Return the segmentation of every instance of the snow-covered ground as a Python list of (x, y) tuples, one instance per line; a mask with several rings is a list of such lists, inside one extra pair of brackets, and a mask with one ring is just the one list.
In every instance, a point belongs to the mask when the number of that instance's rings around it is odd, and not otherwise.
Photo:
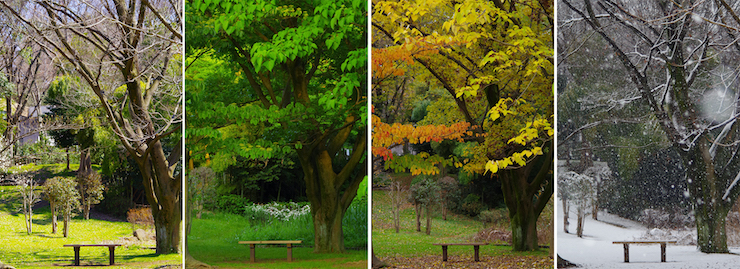
[(637, 245), (631, 244), (629, 248), (630, 256), (630, 262), (625, 264), (624, 259), (623, 245), (611, 243), (614, 241), (637, 240), (646, 235), (648, 229), (638, 223), (605, 213), (599, 212), (599, 221), (593, 220), (589, 215), (584, 222), (584, 235), (582, 239), (575, 235), (576, 227), (576, 215), (572, 211), (570, 218), (569, 233), (565, 233), (562, 228), (563, 218), (562, 203), (558, 200), (557, 237), (557, 252), (562, 258), (579, 265), (583, 268), (628, 268), (632, 269), (639, 268), (740, 268), (740, 248), (730, 248), (730, 252), (736, 254), (706, 254), (699, 251), (696, 246), (678, 245), (667, 245), (665, 264), (660, 262), (660, 245), (655, 244), (647, 245)]

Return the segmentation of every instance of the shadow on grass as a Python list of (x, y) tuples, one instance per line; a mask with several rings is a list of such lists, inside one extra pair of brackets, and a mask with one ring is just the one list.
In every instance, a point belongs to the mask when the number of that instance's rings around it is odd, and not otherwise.
[[(33, 253), (34, 260), (32, 263), (33, 266), (43, 266), (48, 265), (64, 267), (76, 267), (74, 264), (74, 249), (68, 246), (68, 251), (64, 252), (68, 254), (61, 254), (57, 252), (53, 253), (44, 253), (41, 251)], [(86, 251), (83, 250), (80, 256), (80, 267), (90, 267), (109, 266), (109, 262), (108, 249), (105, 247), (85, 247), (87, 248), (96, 250)], [(132, 264), (140, 264), (142, 263), (141, 259), (152, 258), (160, 257), (160, 254), (153, 253), (147, 254), (132, 254), (120, 253), (127, 250), (122, 250), (120, 246), (119, 248), (116, 248), (114, 266), (129, 266)], [(150, 261), (145, 263), (157, 263), (161, 261)]]

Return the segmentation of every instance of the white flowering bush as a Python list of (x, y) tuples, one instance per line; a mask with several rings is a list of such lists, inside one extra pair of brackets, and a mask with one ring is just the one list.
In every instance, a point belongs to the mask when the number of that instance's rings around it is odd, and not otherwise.
[(293, 202), (283, 203), (272, 202), (268, 204), (252, 204), (247, 206), (246, 209), (247, 215), (253, 220), (265, 220), (269, 221), (275, 219), (282, 221), (288, 221), (306, 215), (310, 213), (310, 205), (306, 204), (301, 204)]

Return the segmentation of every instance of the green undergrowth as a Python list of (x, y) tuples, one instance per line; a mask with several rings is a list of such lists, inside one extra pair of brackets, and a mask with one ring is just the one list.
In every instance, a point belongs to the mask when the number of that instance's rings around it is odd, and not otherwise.
[[(188, 237), (188, 245), (191, 255), (197, 260), (220, 267), (253, 268), (367, 268), (366, 233), (363, 241), (351, 235), (357, 239), (347, 239), (349, 230), (345, 229), (345, 245), (348, 249), (346, 253), (332, 254), (318, 254), (313, 252), (313, 227), (310, 214), (288, 221), (266, 223), (252, 223), (246, 218), (240, 215), (225, 213), (204, 213), (201, 219), (193, 219), (191, 223), (191, 231)], [(286, 263), (286, 246), (258, 246), (256, 253), (257, 262), (252, 264), (249, 260), (249, 245), (241, 245), (237, 242), (250, 240), (302, 240), (303, 242), (293, 248), (294, 262)], [(347, 213), (351, 215), (359, 213)]]
[[(24, 223), (24, 215), (18, 212), (16, 208), (20, 208), (20, 199), (12, 186), (0, 186), (0, 228), (0, 261), (18, 268), (34, 268), (67, 267), (73, 265), (74, 253), (72, 247), (62, 247), (66, 244), (89, 243), (118, 240), (122, 237), (132, 236), (132, 227), (128, 222), (108, 221), (94, 219), (86, 220), (76, 217), (71, 220), (69, 231), (69, 236), (65, 239), (62, 234), (63, 222), (58, 222), (58, 230), (56, 234), (52, 234), (50, 211), (48, 205), (34, 210), (33, 223), (33, 233), (28, 236)], [(116, 265), (107, 268), (154, 268), (166, 265), (173, 265), (182, 264), (182, 254), (156, 255), (152, 245), (133, 245), (129, 247), (116, 247), (115, 256)], [(82, 247), (80, 253), (81, 265), (108, 265), (108, 249), (104, 247)]]

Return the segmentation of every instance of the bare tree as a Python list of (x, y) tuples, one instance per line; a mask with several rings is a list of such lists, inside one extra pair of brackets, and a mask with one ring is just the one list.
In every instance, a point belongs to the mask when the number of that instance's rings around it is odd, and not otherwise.
[(404, 185), (399, 181), (394, 181), (391, 185), (391, 190), (389, 196), (391, 200), (393, 220), (393, 223), (396, 233), (399, 233), (400, 225), (400, 209), (402, 205), (406, 202), (408, 195), (408, 191)]
[(152, 207), (155, 225), (157, 243), (156, 252), (160, 254), (180, 251), (181, 197), (182, 189), (178, 166), (181, 156), (181, 141), (165, 146), (162, 140), (174, 133), (179, 133), (182, 120), (181, 62), (182, 48), (182, 13), (180, 1), (157, 0), (70, 1), (56, 2), (44, 0), (25, 4), (24, 10), (11, 4), (6, 0), (0, 0), (0, 6), (20, 20), (27, 32), (38, 37), (36, 41), (65, 62), (63, 71), (75, 73), (88, 84), (99, 100), (110, 126), (141, 171), (147, 199)]
[(0, 11), (0, 82), (0, 96), (5, 102), (5, 127), (2, 131), (3, 138), (0, 142), (0, 155), (3, 162), (10, 162), (15, 153), (13, 148), (18, 142), (39, 133), (34, 130), (40, 126), (39, 117), (44, 93), (52, 79), (55, 71), (53, 54), (35, 42), (33, 36), (22, 33), (14, 18)]
[[(649, 115), (647, 119), (661, 130), (672, 147), (679, 153), (686, 168), (686, 178), (696, 216), (699, 249), (706, 253), (728, 253), (725, 226), (727, 213), (740, 195), (740, 154), (740, 93), (737, 89), (740, 72), (735, 65), (740, 56), (740, 44), (736, 43), (740, 32), (740, 17), (736, 14), (740, 8), (737, 3), (729, 3), (725, 0), (703, 1), (680, 0), (676, 1), (645, 1), (623, 0), (584, 1), (562, 0), (560, 21), (562, 41), (575, 35), (579, 38), (601, 38), (614, 57), (592, 62), (592, 68), (597, 69), (603, 64), (613, 63), (625, 70), (630, 84), (623, 91), (590, 95), (605, 111), (626, 108), (637, 108)], [(569, 56), (577, 53), (577, 42), (570, 42)]]
[(32, 233), (32, 229), (33, 207), (36, 203), (40, 201), (40, 195), (36, 189), (38, 185), (34, 179), (32, 174), (28, 173), (21, 173), (13, 176), (12, 180), (18, 188), (18, 190), (22, 197), (22, 207), (21, 211), (23, 212), (25, 218), (25, 222), (26, 230), (29, 235)]

